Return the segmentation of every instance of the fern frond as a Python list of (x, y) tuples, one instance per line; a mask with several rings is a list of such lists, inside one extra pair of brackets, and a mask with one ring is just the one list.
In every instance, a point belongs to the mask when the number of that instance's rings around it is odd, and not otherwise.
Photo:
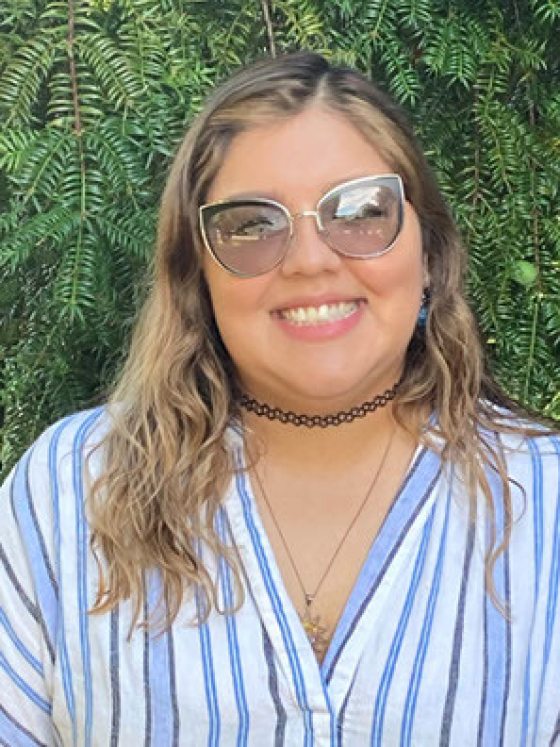
[(154, 210), (146, 211), (140, 216), (133, 215), (123, 216), (121, 210), (114, 209), (107, 211), (97, 218), (96, 225), (101, 237), (105, 239), (108, 245), (115, 248), (119, 254), (126, 254), (134, 256), (146, 261), (148, 260), (154, 243), (157, 214)]
[(415, 30), (425, 30), (431, 25), (434, 15), (435, 9), (432, 0), (402, 0), (397, 5), (396, 9), (400, 22)]
[(40, 86), (44, 81), (50, 69), (56, 54), (56, 41), (48, 34), (43, 33), (34, 38), (28, 40), (17, 51), (0, 78), (0, 111), (2, 115), (4, 126), (21, 125), (28, 125), (37, 118), (34, 111), (38, 96)]
[(560, 18), (560, 6), (556, 0), (530, 0), (530, 4), (535, 14), (538, 19), (550, 23), (552, 23)]
[(48, 211), (43, 211), (21, 223), (11, 232), (2, 238), (2, 252), (0, 264), (14, 268), (25, 263), (33, 253), (40, 255), (43, 248), (46, 244), (59, 247), (64, 245), (67, 238), (76, 231), (79, 224), (79, 216), (67, 208), (59, 205)]
[(447, 19), (440, 18), (424, 44), (422, 62), (434, 73), (443, 75), (451, 83), (457, 82), (466, 87), (475, 82), (479, 69), (481, 61), (486, 55), (490, 46), (486, 30), (477, 20), (461, 12), (450, 11)]
[(4, 170), (6, 174), (17, 173), (23, 162), (29, 149), (38, 138), (38, 134), (32, 130), (20, 128), (7, 128), (0, 132), (0, 169)]
[(416, 71), (413, 66), (409, 49), (402, 44), (398, 38), (390, 37), (381, 39), (378, 47), (381, 51), (381, 61), (390, 84), (391, 93), (403, 104), (414, 105), (421, 92), (421, 85)]
[(49, 201), (56, 195), (64, 176), (75, 157), (75, 143), (70, 133), (54, 129), (44, 130), (43, 136), (34, 140), (26, 150), (19, 169), (13, 176), (17, 191), (25, 203), (30, 200), (37, 204), (37, 200), (44, 200)]
[(86, 311), (94, 307), (96, 302), (98, 249), (94, 237), (85, 230), (86, 226), (80, 226), (75, 239), (67, 249), (64, 256), (61, 260), (55, 283), (54, 293), (60, 316), (71, 321), (79, 320), (84, 321)]
[(101, 89), (116, 110), (123, 109), (135, 109), (140, 103), (143, 90), (142, 84), (115, 43), (110, 39), (98, 33), (80, 35), (77, 45), (78, 54), (83, 61), (87, 63), (99, 82)]

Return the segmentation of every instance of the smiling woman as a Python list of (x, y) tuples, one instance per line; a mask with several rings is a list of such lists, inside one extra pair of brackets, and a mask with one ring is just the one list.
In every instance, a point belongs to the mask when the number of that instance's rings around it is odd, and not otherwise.
[(1, 610), (0, 742), (7, 744), (284, 745), (441, 745), (552, 744), (560, 734), (560, 563), (560, 439), (503, 396), (486, 370), (472, 314), (463, 294), (464, 250), (429, 167), (402, 114), (386, 96), (355, 71), (330, 65), (318, 55), (302, 53), (256, 63), (219, 87), (187, 134), (174, 163), (162, 201), (153, 287), (113, 400), (104, 408), (72, 416), (48, 430), (17, 466), (3, 489)]
[[(242, 389), (251, 395), (284, 408), (316, 414), (347, 409), (392, 386), (402, 375), (406, 350), (413, 333), (425, 281), (419, 222), (412, 206), (404, 201), (400, 178), (395, 176), (393, 189), (389, 186), (391, 168), (349, 121), (317, 104), (283, 122), (255, 127), (235, 138), (209, 190), (208, 199), (217, 202), (222, 214), (234, 206), (238, 195), (269, 196), (295, 215), (293, 232), (280, 237), (276, 226), (242, 249), (246, 277), (255, 261), (271, 258), (269, 270), (261, 264), (244, 280), (211, 259), (218, 251), (222, 264), (230, 259), (229, 247), (222, 239), (215, 253), (206, 255), (203, 264), (218, 330), (232, 360)], [(363, 219), (364, 206), (381, 204), (390, 200), (389, 212)], [(348, 209), (349, 201), (358, 201), (358, 217), (344, 216), (342, 228), (337, 223), (336, 212)], [(299, 168), (285, 168), (295, 162)], [(270, 258), (269, 243), (275, 254)]]

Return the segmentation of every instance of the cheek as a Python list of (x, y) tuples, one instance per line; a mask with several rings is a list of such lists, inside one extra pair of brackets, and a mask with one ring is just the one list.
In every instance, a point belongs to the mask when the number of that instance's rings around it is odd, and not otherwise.
[(236, 295), (230, 296), (227, 288), (222, 289), (214, 287), (211, 293), (212, 306), (215, 322), (223, 344), (233, 362), (237, 365), (241, 350), (248, 335), (249, 326), (246, 317), (243, 313), (240, 304), (236, 302)]
[(424, 274), (424, 270), (422, 258), (419, 252), (416, 256), (411, 256), (411, 252), (400, 252), (396, 250), (381, 257), (367, 261), (353, 267), (353, 273), (359, 280), (374, 296), (388, 300), (393, 297), (397, 303), (404, 301), (413, 304), (416, 299), (416, 295), (420, 296), (422, 291)]
[(211, 265), (207, 264), (205, 268), (205, 274), (216, 322), (225, 343), (231, 335), (238, 334), (241, 329), (247, 331), (247, 324), (255, 322), (255, 314), (264, 313), (263, 300), (266, 296), (265, 282), (262, 277), (246, 279), (238, 279), (213, 263)]
[(399, 241), (391, 251), (375, 260), (379, 264), (372, 264), (367, 268), (370, 275), (370, 283), (373, 289), (379, 294), (387, 297), (391, 295), (400, 296), (409, 295), (404, 299), (410, 304), (415, 304), (416, 296), (420, 297), (425, 281), (426, 270), (422, 249), (421, 234), (419, 224), (415, 214), (408, 211), (407, 220)]

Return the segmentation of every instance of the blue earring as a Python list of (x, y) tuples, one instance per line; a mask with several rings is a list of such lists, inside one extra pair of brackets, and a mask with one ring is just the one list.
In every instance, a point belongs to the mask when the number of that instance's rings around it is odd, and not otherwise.
[(429, 301), (430, 300), (428, 291), (425, 289), (422, 296), (422, 302), (419, 311), (417, 319), (417, 325), (420, 329), (424, 329), (426, 325), (428, 315)]

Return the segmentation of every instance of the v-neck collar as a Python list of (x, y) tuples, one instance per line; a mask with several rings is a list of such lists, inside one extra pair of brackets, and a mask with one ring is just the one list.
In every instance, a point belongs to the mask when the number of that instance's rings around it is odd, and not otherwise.
[[(418, 447), (394, 501), (371, 546), (337, 624), (326, 655), (320, 668), (326, 684), (331, 682), (335, 672), (343, 668), (353, 672), (366, 642), (371, 625), (367, 618), (368, 606), (382, 584), (386, 581), (396, 554), (404, 549), (405, 544), (413, 545), (417, 532), (421, 531), (424, 521), (416, 521), (420, 515), (427, 515), (431, 504), (430, 498), (434, 493), (433, 489), (440, 473), (440, 459), (438, 455), (424, 447)], [(358, 634), (363, 641), (363, 645), (356, 645), (357, 627), (362, 627), (365, 635)], [(415, 521), (418, 526), (413, 538), (411, 532)], [(353, 636), (353, 646), (346, 645)]]
[(244, 470), (243, 446), (242, 441), (235, 448), (234, 453), (236, 472), (224, 503), (236, 549), (241, 559), (247, 584), (295, 701), (301, 709), (307, 712), (331, 711), (328, 695), (316, 659), (294, 606), (286, 590), (268, 537), (261, 520), (248, 476)]
[(241, 558), (251, 593), (280, 663), (290, 683), (294, 698), (303, 709), (332, 711), (331, 702), (340, 703), (349, 686), (368, 639), (372, 624), (371, 613), (372, 601), (382, 593), (387, 594), (392, 583), (392, 567), (395, 556), (413, 544), (423, 525), (422, 516), (427, 515), (441, 467), (441, 460), (436, 453), (424, 447), (417, 449), (394, 501), (372, 545), (340, 617), (323, 662), (319, 664), (308, 640), (296, 610), (287, 592), (268, 537), (261, 519), (245, 467), (242, 434), (237, 428), (231, 430), (230, 444), (234, 453), (236, 472), (224, 503), (235, 543)]

